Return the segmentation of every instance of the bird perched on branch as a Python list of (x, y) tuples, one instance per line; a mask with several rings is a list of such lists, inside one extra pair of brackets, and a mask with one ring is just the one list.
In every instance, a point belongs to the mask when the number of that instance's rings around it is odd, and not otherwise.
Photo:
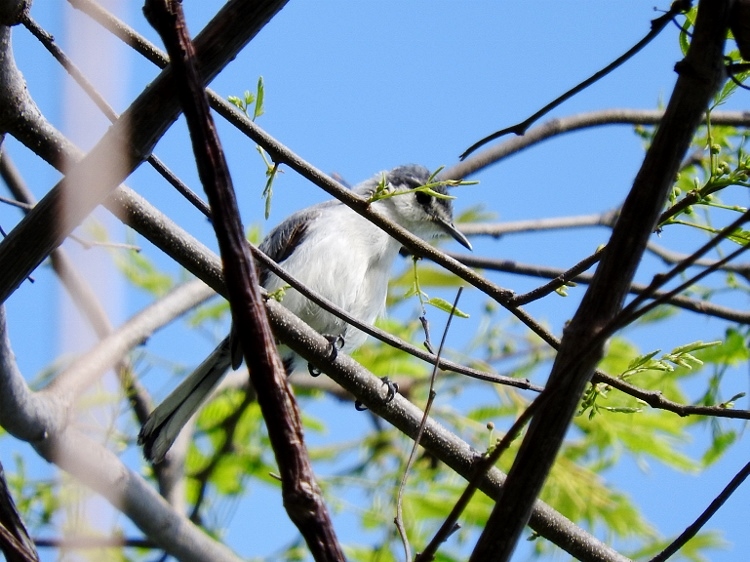
[[(384, 308), (390, 271), (401, 244), (381, 229), (336, 199), (309, 207), (293, 214), (272, 230), (258, 248), (309, 289), (329, 300), (363, 323), (371, 324)], [(427, 169), (416, 165), (407, 165), (380, 173), (353, 188), (355, 193), (372, 201), (371, 209), (420, 237), (431, 238), (447, 234), (469, 249), (472, 245), (453, 224), (452, 207), (444, 182), (435, 181)], [(231, 334), (154, 410), (140, 432), (139, 443), (144, 445), (144, 455), (155, 463), (162, 460), (183, 427), (222, 378), (230, 366), (238, 368), (242, 357), (233, 349)], [(315, 330), (334, 341), (342, 342), (341, 349), (347, 353), (359, 347), (366, 339), (366, 334), (309, 300), (294, 289), (286, 289), (281, 303)], [(285, 281), (261, 266), (260, 284), (271, 293), (286, 286)], [(290, 372), (295, 354), (285, 349), (281, 355)]]

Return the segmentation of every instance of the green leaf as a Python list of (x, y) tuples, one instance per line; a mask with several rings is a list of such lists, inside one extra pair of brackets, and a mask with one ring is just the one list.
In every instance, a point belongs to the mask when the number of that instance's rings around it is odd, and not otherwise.
[(695, 11), (692, 10), (685, 15), (686, 18), (684, 23), (681, 28), (681, 31), (679, 35), (679, 45), (683, 56), (685, 56), (689, 50), (691, 29), (693, 27), (695, 15)]
[(469, 318), (469, 315), (457, 308), (454, 309), (452, 303), (450, 303), (444, 299), (437, 297), (432, 297), (426, 301), (426, 303), (445, 312), (449, 313), (453, 312), (454, 315), (461, 318)]
[(750, 231), (738, 228), (729, 235), (727, 239), (739, 245), (744, 246), (750, 244)]
[(679, 346), (672, 350), (671, 354), (676, 355), (691, 353), (700, 350), (718, 346), (723, 342), (719, 341), (715, 341), (707, 342), (698, 341)]
[(231, 95), (227, 97), (227, 100), (236, 107), (241, 110), (243, 109), (243, 102), (240, 98), (236, 96)]
[(259, 117), (265, 113), (264, 104), (264, 84), (263, 77), (259, 76), (257, 85), (256, 96), (256, 100), (255, 107), (253, 115), (253, 122)]
[(656, 350), (651, 352), (641, 355), (635, 358), (628, 364), (627, 371), (635, 370), (643, 366), (656, 356), (662, 350)]

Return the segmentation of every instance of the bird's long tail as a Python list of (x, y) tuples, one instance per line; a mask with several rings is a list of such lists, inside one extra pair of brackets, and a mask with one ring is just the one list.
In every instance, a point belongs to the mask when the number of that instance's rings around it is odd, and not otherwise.
[(161, 462), (182, 429), (223, 377), (232, 364), (232, 346), (231, 337), (226, 337), (215, 349), (151, 414), (139, 432), (138, 443), (143, 445), (145, 457), (155, 463)]

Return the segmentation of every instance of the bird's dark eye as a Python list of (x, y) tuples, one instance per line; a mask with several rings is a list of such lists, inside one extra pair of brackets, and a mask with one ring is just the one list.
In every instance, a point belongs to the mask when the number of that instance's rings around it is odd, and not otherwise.
[(429, 205), (432, 198), (432, 196), (426, 193), (421, 191), (416, 191), (415, 194), (418, 203), (423, 206), (427, 206)]

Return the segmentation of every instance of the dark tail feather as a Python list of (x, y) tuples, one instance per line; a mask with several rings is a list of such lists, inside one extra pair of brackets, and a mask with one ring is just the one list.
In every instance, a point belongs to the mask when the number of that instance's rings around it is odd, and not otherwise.
[(210, 355), (152, 412), (140, 431), (138, 443), (143, 445), (145, 458), (155, 463), (161, 462), (177, 437), (180, 431), (209, 395), (226, 373), (232, 362), (231, 336), (224, 339)]

